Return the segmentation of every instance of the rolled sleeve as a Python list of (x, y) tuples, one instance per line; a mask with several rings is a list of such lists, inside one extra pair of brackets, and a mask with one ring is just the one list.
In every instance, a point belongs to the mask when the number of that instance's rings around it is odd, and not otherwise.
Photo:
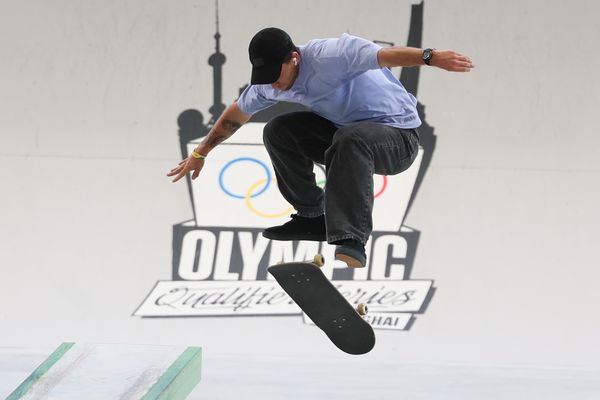
[(338, 46), (339, 56), (344, 60), (346, 67), (349, 72), (361, 72), (374, 69), (380, 69), (377, 54), (381, 47), (373, 42), (366, 39), (347, 34), (343, 34), (338, 41)]
[(241, 111), (247, 115), (252, 115), (259, 111), (269, 107), (277, 102), (276, 101), (268, 99), (264, 94), (259, 85), (250, 85), (242, 93), (237, 101), (238, 106)]

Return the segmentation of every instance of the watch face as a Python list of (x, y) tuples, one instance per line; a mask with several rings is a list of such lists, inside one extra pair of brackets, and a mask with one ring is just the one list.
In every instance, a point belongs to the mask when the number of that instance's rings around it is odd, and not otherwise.
[(429, 60), (431, 58), (432, 54), (432, 50), (430, 49), (426, 49), (423, 54), (423, 57), (425, 60)]

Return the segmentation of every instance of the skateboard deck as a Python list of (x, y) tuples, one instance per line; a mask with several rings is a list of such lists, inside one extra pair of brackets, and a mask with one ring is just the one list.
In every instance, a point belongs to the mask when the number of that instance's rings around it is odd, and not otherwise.
[(308, 316), (329, 338), (340, 350), (350, 354), (364, 354), (370, 351), (375, 345), (375, 336), (372, 328), (334, 286), (331, 282), (323, 273), (318, 265), (313, 262), (293, 262), (279, 264), (268, 267), (268, 272), (273, 275), (279, 284), (285, 291)]

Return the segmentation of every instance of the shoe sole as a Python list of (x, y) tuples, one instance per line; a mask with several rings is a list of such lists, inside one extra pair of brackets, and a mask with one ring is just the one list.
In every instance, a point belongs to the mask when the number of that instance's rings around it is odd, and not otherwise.
[(356, 268), (364, 268), (365, 266), (362, 262), (355, 258), (348, 255), (341, 253), (339, 253), (335, 255), (335, 259), (338, 260), (345, 262), (349, 267)]

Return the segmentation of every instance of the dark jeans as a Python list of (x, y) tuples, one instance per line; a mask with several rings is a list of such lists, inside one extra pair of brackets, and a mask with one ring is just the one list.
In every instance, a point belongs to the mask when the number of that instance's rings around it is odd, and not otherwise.
[[(372, 213), (374, 197), (373, 186), (373, 174), (394, 175), (406, 170), (415, 159), (418, 149), (418, 132), (413, 129), (402, 129), (376, 123), (360, 123), (338, 128), (330, 121), (311, 112), (296, 112), (279, 116), (271, 120), (264, 128), (264, 143), (272, 161), (279, 189), (285, 199), (297, 210), (299, 215), (309, 217), (325, 214), (328, 243), (333, 243), (345, 239), (353, 239), (365, 244), (372, 232)], [(325, 191), (316, 185), (313, 163), (325, 164), (326, 170)]]

